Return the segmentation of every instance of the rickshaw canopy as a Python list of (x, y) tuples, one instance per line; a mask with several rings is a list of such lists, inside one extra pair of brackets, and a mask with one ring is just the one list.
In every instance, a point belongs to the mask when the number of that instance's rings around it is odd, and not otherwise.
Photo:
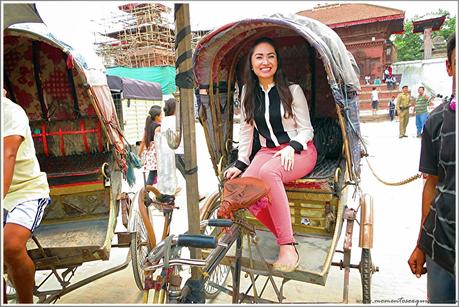
[[(107, 78), (105, 74), (105, 68), (95, 55), (88, 55), (72, 47), (54, 36), (44, 24), (18, 24), (12, 26), (4, 31), (4, 45), (5, 63), (8, 64), (5, 68), (10, 78), (27, 78), (28, 82), (15, 83), (12, 93), (15, 97), (16, 102), (24, 107), (28, 116), (31, 121), (39, 120), (47, 117), (48, 120), (68, 120), (74, 117), (75, 107), (78, 111), (78, 116), (97, 116), (103, 125), (109, 141), (120, 154), (125, 151), (122, 134), (114, 105), (107, 82)], [(54, 74), (59, 74), (59, 79), (54, 78), (55, 85), (44, 80), (43, 87), (52, 93), (57, 92), (55, 96), (46, 95), (44, 101), (37, 94), (33, 79), (33, 74), (24, 74), (25, 70), (16, 69), (10, 64), (15, 62), (17, 67), (30, 67), (32, 54), (41, 53), (40, 60), (47, 62), (42, 63), (41, 71), (52, 69), (48, 64), (55, 63), (59, 60), (59, 52), (63, 52), (66, 58), (63, 65), (54, 65)], [(67, 107), (51, 114), (42, 114), (43, 103), (49, 108), (51, 103), (56, 104), (54, 96), (61, 98), (60, 105)], [(67, 70), (72, 70), (75, 90), (72, 95), (71, 87), (67, 85)], [(122, 169), (126, 170), (124, 158), (121, 154), (119, 162)], [(59, 90), (57, 94), (58, 84), (63, 84)], [(18, 57), (16, 63), (11, 57)], [(78, 101), (78, 107), (74, 104)], [(70, 106), (73, 102), (73, 110)]]
[[(255, 40), (264, 36), (272, 38), (280, 49), (284, 69), (288, 78), (298, 82), (305, 81), (304, 87), (310, 88), (312, 93), (306, 93), (309, 102), (312, 98), (315, 102), (311, 112), (336, 114), (338, 105), (345, 120), (349, 150), (352, 162), (351, 177), (360, 177), (360, 131), (357, 93), (360, 89), (359, 70), (353, 57), (337, 34), (332, 29), (318, 21), (305, 17), (296, 15), (287, 17), (277, 14), (270, 17), (250, 19), (246, 19), (228, 24), (209, 33), (200, 40), (193, 55), (193, 69), (197, 87), (200, 91), (198, 102), (201, 101), (201, 120), (211, 127), (207, 132), (209, 151), (215, 167), (228, 152), (227, 139), (232, 139), (232, 129), (228, 123), (232, 123), (232, 107), (227, 105), (235, 84), (242, 80), (236, 80), (242, 60)], [(320, 72), (324, 78), (317, 77), (314, 69), (310, 68), (307, 77), (301, 67), (311, 65), (323, 67), (314, 68)], [(214, 94), (219, 102), (207, 102), (213, 99)], [(319, 87), (310, 86), (315, 82)], [(205, 95), (210, 95), (210, 100), (206, 99)], [(217, 133), (222, 129), (222, 137)], [(225, 98), (220, 95), (226, 93)]]

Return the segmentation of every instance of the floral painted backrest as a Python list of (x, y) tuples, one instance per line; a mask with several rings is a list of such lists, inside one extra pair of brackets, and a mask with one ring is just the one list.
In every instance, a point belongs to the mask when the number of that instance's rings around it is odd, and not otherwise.
[(4, 71), (7, 81), (7, 90), (17, 103), (25, 109), (30, 121), (44, 119), (37, 80), (41, 82), (43, 97), (43, 103), (48, 110), (48, 120), (68, 120), (75, 119), (75, 101), (73, 89), (75, 89), (78, 102), (78, 111), (81, 116), (97, 116), (91, 103), (86, 82), (74, 64), (72, 59), (68, 59), (66, 54), (62, 50), (47, 43), (28, 36), (13, 36), (5, 35), (4, 40)]

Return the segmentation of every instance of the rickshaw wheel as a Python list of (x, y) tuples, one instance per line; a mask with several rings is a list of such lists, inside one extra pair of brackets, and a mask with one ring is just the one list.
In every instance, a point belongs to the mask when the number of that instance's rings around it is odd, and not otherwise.
[[(211, 281), (216, 284), (223, 287), (229, 275), (230, 271), (230, 266), (219, 264), (212, 273), (209, 277), (208, 281)], [(215, 203), (208, 207), (211, 208), (204, 214), (204, 219), (217, 219), (217, 211), (220, 205), (220, 197), (217, 197), (214, 202)], [(206, 298), (212, 300), (216, 298), (221, 291), (213, 287), (206, 282), (204, 286), (204, 290)], [(206, 228), (202, 230), (202, 233), (208, 235), (216, 235), (218, 230), (219, 229), (215, 227), (211, 227), (207, 226)]]
[(134, 279), (139, 290), (143, 291), (145, 283), (145, 277), (144, 272), (142, 268), (142, 263), (147, 256), (149, 252), (149, 242), (147, 232), (140, 213), (136, 210), (136, 215), (134, 219), (134, 225), (135, 235), (131, 237), (130, 249), (131, 255), (132, 266), (134, 277)]
[(365, 304), (371, 304), (371, 280), (373, 272), (373, 266), (371, 257), (371, 253), (370, 249), (362, 248), (360, 267), (360, 271), (362, 287), (362, 302)]

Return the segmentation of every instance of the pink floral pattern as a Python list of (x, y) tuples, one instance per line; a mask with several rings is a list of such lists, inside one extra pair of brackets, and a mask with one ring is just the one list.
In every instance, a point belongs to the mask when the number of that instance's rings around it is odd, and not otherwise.
[(158, 170), (157, 169), (157, 155), (154, 141), (151, 141), (148, 150), (146, 147), (144, 151), (143, 151), (141, 159), (143, 163), (144, 169), (146, 171)]
[[(5, 34), (4, 41), (4, 66), (5, 72), (12, 86), (13, 92), (17, 103), (25, 109), (30, 121), (42, 120), (42, 111), (35, 80), (33, 60), (32, 43), (33, 40), (39, 40), (39, 37), (19, 36)], [(44, 99), (49, 111), (50, 120), (74, 120), (73, 107), (74, 101), (71, 85), (68, 80), (66, 59), (67, 57), (62, 50), (47, 43), (40, 41), (39, 45), (40, 77), (42, 84)], [(92, 103), (92, 99), (88, 92), (87, 82), (83, 72), (78, 70), (76, 66), (72, 70), (73, 79), (76, 89), (80, 113), (83, 116), (97, 116)]]

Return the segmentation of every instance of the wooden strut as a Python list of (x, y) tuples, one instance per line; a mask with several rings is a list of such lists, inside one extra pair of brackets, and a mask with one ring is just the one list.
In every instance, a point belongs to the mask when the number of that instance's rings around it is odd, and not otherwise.
[(69, 83), (71, 89), (73, 101), (73, 111), (76, 119), (80, 118), (81, 116), (76, 88), (74, 81), (72, 67), (69, 67), (69, 63), (67, 63), (71, 60), (73, 61), (72, 55), (70, 54), (63, 53), (64, 59), (66, 63), (67, 67), (67, 79)]
[(40, 73), (41, 68), (40, 65), (40, 60), (39, 45), (40, 45), (39, 41), (34, 40), (32, 43), (33, 62), (34, 70), (34, 75), (36, 87), (37, 92), (40, 103), (42, 114), (41, 113), (43, 120), (49, 120), (48, 107), (44, 99), (43, 90)]
[[(185, 162), (185, 169), (190, 170), (195, 168), (197, 164), (196, 145), (196, 138), (194, 112), (194, 95), (193, 84), (186, 84), (190, 85), (184, 88), (180, 88), (180, 101), (183, 115), (182, 122), (187, 129), (183, 129), (184, 133), (183, 138), (184, 142)], [(197, 172), (186, 175), (187, 208), (188, 216), (188, 225), (190, 234), (200, 234), (198, 183)], [(176, 28), (176, 34), (184, 33), (183, 30), (190, 27), (190, 19), (189, 4), (174, 4), (174, 16)], [(191, 48), (191, 29), (187, 34), (176, 39), (176, 55), (179, 59), (183, 53), (187, 53)], [(190, 72), (190, 78), (193, 79), (192, 70), (192, 57), (188, 57), (179, 64), (178, 71), (180, 73)], [(201, 259), (201, 250), (197, 248), (190, 248), (190, 256), (195, 259)], [(191, 275), (193, 279), (200, 279), (200, 273), (198, 267), (191, 267)]]

